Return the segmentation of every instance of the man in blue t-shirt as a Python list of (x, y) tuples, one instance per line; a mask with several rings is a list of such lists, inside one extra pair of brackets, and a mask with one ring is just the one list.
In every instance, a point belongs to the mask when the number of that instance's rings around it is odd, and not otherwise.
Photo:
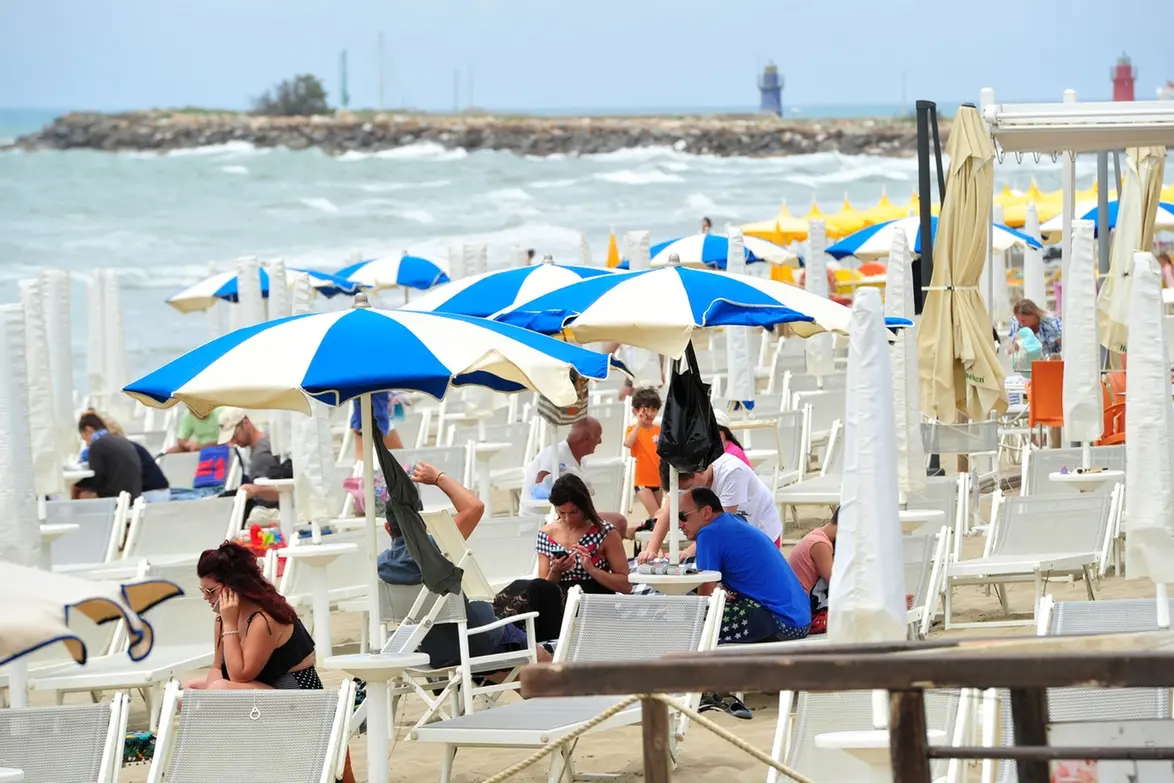
[[(710, 489), (697, 487), (681, 494), (679, 515), (686, 537), (696, 542), (696, 565), (699, 569), (720, 571), (722, 585), (728, 592), (719, 639), (720, 643), (750, 643), (806, 638), (811, 621), (810, 601), (806, 591), (773, 541), (763, 532), (739, 517), (724, 511), (720, 500)], [(712, 583), (698, 590), (703, 594), (713, 591)]]

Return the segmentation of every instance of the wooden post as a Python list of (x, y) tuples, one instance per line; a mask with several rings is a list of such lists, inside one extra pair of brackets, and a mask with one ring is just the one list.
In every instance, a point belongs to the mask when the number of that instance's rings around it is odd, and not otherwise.
[(931, 779), (924, 700), (924, 691), (916, 689), (890, 691), (890, 712), (889, 721), (891, 762), (894, 780), (904, 783), (931, 783)]
[[(1046, 688), (1012, 688), (1010, 692), (1010, 702), (1013, 725), (1014, 746), (1034, 746), (1041, 747), (1047, 745), (1048, 704)], [(1050, 777), (1048, 760), (1039, 759), (1020, 759), (1016, 762), (1019, 783), (1049, 783)]]
[(644, 760), (644, 783), (669, 783), (671, 779), (669, 748), (669, 718), (668, 707), (664, 702), (652, 699), (643, 699), (642, 705), (643, 748)]

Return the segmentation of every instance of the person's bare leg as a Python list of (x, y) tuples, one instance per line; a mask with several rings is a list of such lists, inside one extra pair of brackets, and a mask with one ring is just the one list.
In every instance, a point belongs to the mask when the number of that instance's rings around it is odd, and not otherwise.
[(390, 450), (398, 450), (404, 448), (401, 438), (397, 430), (392, 430), (384, 435), (384, 445)]
[(624, 516), (615, 512), (599, 512), (600, 518), (605, 522), (615, 527), (620, 534), (622, 538), (627, 538), (628, 522)]
[(645, 508), (649, 519), (655, 517), (660, 506), (660, 502), (656, 495), (656, 491), (646, 487), (640, 489), (637, 493), (637, 497)]
[(274, 689), (270, 686), (256, 681), (242, 682), (237, 682), (221, 679), (219, 679), (207, 685), (207, 690), (241, 690)]
[(353, 430), (355, 451), (355, 458), (356, 462), (363, 460), (363, 440), (361, 431), (357, 430)]

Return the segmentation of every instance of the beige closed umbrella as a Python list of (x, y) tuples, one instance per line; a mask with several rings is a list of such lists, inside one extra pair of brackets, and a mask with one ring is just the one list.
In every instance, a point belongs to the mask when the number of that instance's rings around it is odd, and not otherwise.
[(1097, 321), (1102, 345), (1116, 353), (1125, 353), (1128, 341), (1128, 323), (1130, 319), (1131, 277), (1134, 252), (1152, 250), (1167, 150), (1159, 147), (1128, 148), (1124, 168), (1110, 255), (1110, 269), (1097, 298)]
[(983, 121), (975, 107), (962, 106), (956, 117), (945, 149), (950, 158), (950, 170), (933, 248), (934, 268), (923, 311), (918, 343), (922, 409), (929, 417), (952, 424), (959, 409), (974, 420), (985, 419), (989, 411), (1006, 411), (1007, 403), (1003, 373), (994, 344), (992, 325), (978, 285), (987, 256), (988, 229), (994, 186), (994, 149)]

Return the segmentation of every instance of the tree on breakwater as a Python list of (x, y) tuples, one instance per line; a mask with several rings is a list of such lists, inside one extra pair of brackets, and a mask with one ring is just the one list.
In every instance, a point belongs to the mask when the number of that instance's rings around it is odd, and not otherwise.
[(265, 116), (306, 116), (330, 113), (325, 89), (318, 78), (309, 74), (300, 74), (291, 79), (283, 81), (267, 92), (253, 100), (253, 114)]

